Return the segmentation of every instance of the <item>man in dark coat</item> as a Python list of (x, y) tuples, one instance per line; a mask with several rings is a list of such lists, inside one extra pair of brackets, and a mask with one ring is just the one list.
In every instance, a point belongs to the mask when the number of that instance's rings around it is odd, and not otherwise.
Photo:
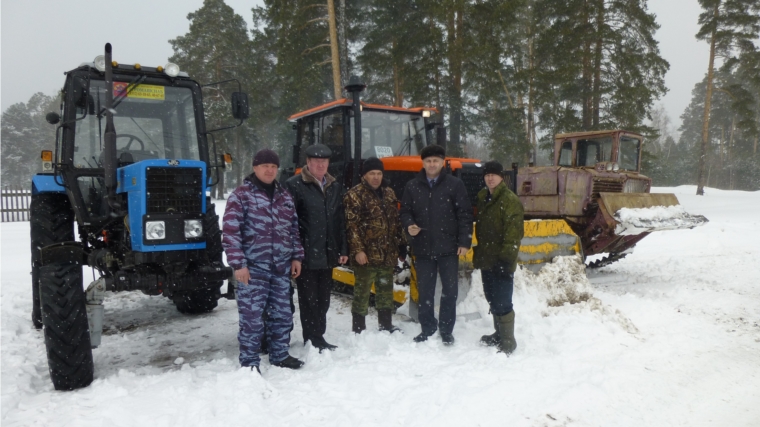
[(267, 338), (271, 365), (293, 369), (301, 368), (303, 362), (289, 355), (289, 334), (292, 323), (292, 310), (289, 303), (290, 277), (298, 277), (304, 255), (298, 232), (298, 221), (293, 201), (289, 193), (283, 189), (275, 179), (280, 160), (274, 151), (265, 149), (256, 153), (253, 162), (253, 173), (228, 197), (224, 217), (222, 244), (227, 255), (227, 261), (233, 269), (238, 284), (237, 297), (239, 316), (240, 365), (259, 371), (260, 355), (263, 341)]
[(477, 245), (474, 249), (473, 263), (475, 268), (480, 269), (485, 296), (489, 304), (496, 331), (493, 335), (485, 335), (480, 339), (483, 344), (499, 347), (502, 352), (509, 354), (514, 351), (517, 345), (514, 335), (514, 327), (515, 315), (512, 302), (513, 288), (513, 280), (520, 245), (524, 232), (523, 216), (524, 210), (518, 197), (508, 189), (503, 180), (503, 167), (499, 162), (491, 161), (485, 164), (484, 171), (485, 188), (478, 193), (476, 231)]
[(366, 329), (365, 318), (368, 312), (370, 292), (373, 282), (375, 286), (375, 305), (377, 309), (380, 330), (393, 332), (399, 329), (392, 325), (393, 296), (393, 270), (399, 260), (406, 259), (406, 244), (403, 237), (397, 206), (398, 202), (394, 192), (383, 179), (384, 165), (378, 158), (371, 157), (364, 161), (361, 171), (362, 181), (347, 192), (344, 201), (350, 260), (355, 276), (354, 294), (352, 308), (352, 332), (359, 333)]
[[(464, 183), (444, 170), (445, 149), (435, 144), (424, 148), (421, 152), (423, 167), (418, 176), (407, 183), (402, 197), (400, 214), (402, 224), (411, 237), (412, 254), (414, 258), (419, 295), (419, 320), (423, 331), (413, 340), (420, 342), (427, 340), (440, 326), (440, 337), (446, 345), (454, 344), (453, 330), (456, 316), (456, 302), (458, 294), (458, 256), (464, 256), (471, 246), (472, 232), (472, 207)], [(439, 316), (440, 323), (435, 319), (434, 306), (434, 298), (437, 274), (440, 274), (442, 285)]]
[(332, 284), (332, 269), (339, 264), (345, 264), (348, 259), (348, 254), (344, 222), (343, 199), (345, 191), (339, 182), (327, 172), (332, 151), (326, 146), (319, 143), (308, 147), (305, 151), (307, 164), (301, 169), (301, 173), (288, 179), (284, 185), (293, 197), (298, 215), (300, 235), (305, 253), (302, 273), (296, 280), (304, 344), (308, 341), (321, 351), (325, 349), (333, 350), (337, 347), (327, 342), (324, 337), (326, 329), (326, 316), (329, 309)]

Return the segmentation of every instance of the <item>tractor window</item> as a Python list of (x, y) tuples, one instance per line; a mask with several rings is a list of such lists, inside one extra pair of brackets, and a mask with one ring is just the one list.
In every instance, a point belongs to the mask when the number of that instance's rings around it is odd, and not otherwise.
[[(181, 159), (196, 160), (200, 159), (192, 91), (188, 88), (150, 85), (140, 85), (115, 107), (114, 124), (117, 136), (116, 142), (117, 155), (122, 163), (136, 162), (148, 159)], [(90, 111), (85, 119), (75, 122), (75, 143), (74, 166), (80, 168), (92, 168), (103, 167), (103, 135), (105, 131), (106, 120), (105, 115), (98, 117), (97, 112), (102, 110), (105, 103), (105, 85), (103, 81), (90, 81)], [(117, 96), (126, 84), (115, 82), (114, 92)]]
[(577, 143), (576, 166), (580, 167), (585, 166), (593, 166), (600, 161), (602, 157), (601, 154), (602, 147), (599, 141), (591, 140), (579, 140)]
[(639, 139), (623, 136), (620, 140), (620, 144), (618, 162), (621, 170), (632, 171), (638, 171), (638, 166), (639, 154), (641, 143)]
[(344, 146), (343, 110), (342, 109), (319, 119), (319, 126), (316, 143), (320, 143), (329, 147), (332, 151), (331, 164), (343, 160)]
[(560, 152), (559, 166), (572, 166), (572, 141), (565, 141), (562, 145)]
[[(371, 111), (363, 110), (362, 115), (362, 148), (361, 157), (365, 159), (369, 157), (378, 157), (408, 155), (417, 155), (427, 143), (424, 120), (421, 115), (417, 115), (383, 111)], [(352, 131), (351, 136), (352, 158), (354, 149), (354, 134)], [(353, 117), (350, 124), (353, 130)]]

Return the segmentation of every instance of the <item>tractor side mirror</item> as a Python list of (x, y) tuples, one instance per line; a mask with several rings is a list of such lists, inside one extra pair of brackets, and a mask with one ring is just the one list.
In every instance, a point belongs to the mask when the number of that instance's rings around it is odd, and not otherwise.
[(48, 123), (52, 125), (59, 123), (60, 119), (60, 115), (55, 112), (51, 112), (46, 114), (45, 118)]
[(243, 92), (233, 92), (231, 97), (232, 109), (232, 114), (234, 118), (240, 120), (246, 120), (249, 116), (249, 107), (247, 94)]

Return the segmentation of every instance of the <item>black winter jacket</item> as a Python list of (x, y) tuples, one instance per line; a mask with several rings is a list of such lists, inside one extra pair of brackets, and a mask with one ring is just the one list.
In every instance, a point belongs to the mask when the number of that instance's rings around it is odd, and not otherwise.
[(341, 185), (328, 174), (324, 191), (305, 166), (300, 174), (289, 178), (283, 185), (293, 197), (298, 217), (300, 235), (304, 250), (305, 256), (303, 263), (303, 269), (326, 269), (338, 266), (339, 256), (348, 256), (346, 237), (344, 212), (342, 203), (345, 191)]
[(410, 238), (413, 255), (422, 259), (456, 254), (458, 247), (470, 248), (472, 239), (472, 207), (464, 183), (459, 179), (449, 174), (447, 170), (443, 169), (431, 190), (424, 168), (417, 176), (406, 184), (402, 198), (400, 214), (402, 224), (405, 232), (411, 224), (415, 224), (422, 228), (418, 235)]

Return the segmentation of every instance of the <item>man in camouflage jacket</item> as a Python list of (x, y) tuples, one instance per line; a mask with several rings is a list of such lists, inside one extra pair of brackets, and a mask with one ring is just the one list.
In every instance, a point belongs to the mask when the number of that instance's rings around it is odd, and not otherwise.
[[(262, 340), (268, 339), (269, 360), (272, 365), (293, 369), (301, 368), (303, 362), (289, 355), (290, 330), (292, 323), (292, 312), (290, 304), (290, 278), (299, 276), (304, 253), (299, 236), (298, 219), (291, 195), (275, 180), (279, 163), (278, 155), (272, 150), (264, 149), (255, 154), (253, 165), (253, 173), (229, 196), (224, 214), (223, 243), (228, 263), (235, 271), (235, 277), (238, 282), (237, 295), (239, 322), (240, 365), (259, 371)], [(266, 321), (262, 315), (267, 312)]]
[(397, 208), (398, 201), (393, 190), (383, 182), (383, 163), (374, 156), (364, 161), (362, 168), (362, 182), (349, 190), (344, 197), (349, 258), (355, 274), (354, 297), (352, 307), (352, 332), (361, 333), (366, 327), (365, 317), (367, 313), (371, 286), (375, 284), (376, 305), (380, 330), (393, 332), (399, 329), (392, 325), (393, 293), (393, 268), (406, 257), (406, 245), (403, 239), (401, 225)]

